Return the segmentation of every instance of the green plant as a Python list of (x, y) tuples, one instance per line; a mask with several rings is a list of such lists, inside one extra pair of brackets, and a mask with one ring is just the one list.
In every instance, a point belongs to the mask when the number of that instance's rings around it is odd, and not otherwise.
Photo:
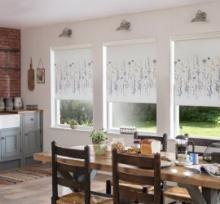
[(95, 144), (99, 144), (107, 140), (107, 133), (103, 130), (93, 130), (91, 134), (90, 133), (91, 140), (92, 138), (92, 143)]
[(68, 123), (73, 130), (78, 124), (79, 123), (75, 120), (73, 119), (69, 119), (71, 120), (68, 120)]

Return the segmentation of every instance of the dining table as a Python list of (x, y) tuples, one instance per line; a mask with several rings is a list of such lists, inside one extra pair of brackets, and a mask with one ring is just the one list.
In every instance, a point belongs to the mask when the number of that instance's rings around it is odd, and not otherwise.
[[(171, 152), (161, 152), (161, 180), (164, 181), (176, 182), (178, 185), (187, 189), (194, 204), (220, 204), (220, 177), (215, 177), (211, 176), (206, 173), (200, 172), (200, 173), (182, 166), (175, 166), (174, 162), (170, 165), (166, 165), (169, 164), (167, 160), (171, 161), (175, 160), (175, 153)], [(91, 170), (95, 170), (108, 172), (112, 172), (112, 157), (111, 150), (107, 151), (105, 155), (95, 155), (92, 145), (90, 147), (90, 166)], [(43, 162), (44, 163), (50, 163), (52, 160), (51, 153), (47, 152), (40, 152), (34, 154), (34, 160)], [(58, 161), (69, 165), (78, 166), (83, 166), (84, 162), (79, 159), (75, 159), (67, 157), (63, 157), (59, 156)], [(139, 168), (131, 168), (127, 166), (120, 166), (121, 170), (136, 174), (138, 173), (143, 174), (149, 174), (147, 175), (153, 174), (153, 172), (144, 170)], [(83, 149), (85, 146), (74, 146), (69, 148), (78, 149)]]

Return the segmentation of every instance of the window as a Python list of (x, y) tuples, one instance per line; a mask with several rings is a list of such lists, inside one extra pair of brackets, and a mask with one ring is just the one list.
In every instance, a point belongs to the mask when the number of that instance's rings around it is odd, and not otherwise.
[(192, 136), (220, 137), (220, 53), (220, 39), (214, 38), (210, 38), (208, 39), (186, 40), (175, 42), (174, 54), (175, 56), (175, 99), (177, 124), (176, 125), (177, 133), (187, 133)]
[(212, 107), (202, 107), (194, 106), (196, 107), (190, 106), (180, 106), (179, 109), (179, 132), (182, 134), (188, 133), (189, 135), (203, 137), (209, 136), (214, 138), (219, 137), (220, 137), (220, 108)]
[(116, 129), (119, 127), (127, 126), (134, 127), (132, 126), (137, 127), (138, 131), (145, 132), (156, 132), (156, 106), (155, 104), (141, 103), (134, 103), (116, 102), (112, 102), (114, 103), (109, 103), (109, 109), (112, 115), (109, 119), (109, 128), (112, 130)]
[(157, 64), (156, 49), (156, 44), (154, 40), (150, 41), (143, 41), (127, 43), (129, 42), (113, 44), (106, 46), (107, 92), (107, 98), (108, 130), (113, 131), (118, 131), (120, 127), (136, 127), (138, 131), (149, 132), (156, 132), (156, 68)]
[(54, 92), (55, 112), (55, 125), (68, 126), (71, 124), (75, 124), (75, 127), (88, 127), (92, 126), (93, 122), (93, 110), (92, 93), (93, 67), (94, 65), (91, 50), (88, 48), (62, 48), (53, 50), (54, 76), (54, 82), (55, 88)]
[(59, 108), (60, 112), (58, 120), (60, 123), (61, 124), (67, 124), (72, 120), (73, 120), (77, 121), (78, 125), (85, 126), (92, 126), (93, 124), (93, 108), (92, 103), (91, 101), (75, 100), (60, 100), (59, 103)]

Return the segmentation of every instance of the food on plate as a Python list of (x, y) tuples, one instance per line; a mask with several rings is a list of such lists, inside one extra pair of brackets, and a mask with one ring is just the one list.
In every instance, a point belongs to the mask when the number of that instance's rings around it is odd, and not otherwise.
[(121, 142), (117, 142), (115, 143), (114, 143), (111, 145), (112, 149), (117, 149), (118, 152), (120, 152), (124, 151), (125, 147), (124, 146)]
[(140, 148), (136, 147), (138, 146), (132, 145), (127, 151), (127, 153), (136, 154), (140, 153)]

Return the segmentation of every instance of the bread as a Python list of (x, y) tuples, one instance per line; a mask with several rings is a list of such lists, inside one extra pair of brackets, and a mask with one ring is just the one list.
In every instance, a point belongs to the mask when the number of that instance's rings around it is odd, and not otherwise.
[(149, 155), (150, 154), (154, 154), (160, 152), (161, 146), (161, 145), (160, 141), (148, 139), (145, 139), (141, 141), (141, 154)]

